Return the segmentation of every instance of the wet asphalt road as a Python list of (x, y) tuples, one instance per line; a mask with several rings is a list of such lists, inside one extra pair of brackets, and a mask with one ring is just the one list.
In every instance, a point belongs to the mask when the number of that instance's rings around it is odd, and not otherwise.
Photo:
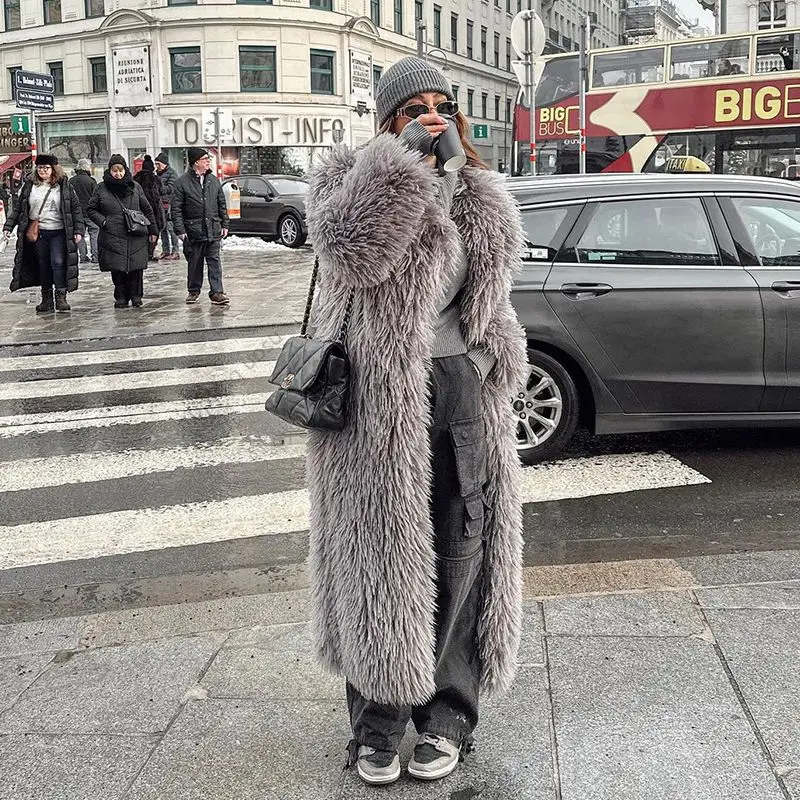
[[(165, 316), (187, 313), (179, 304), (162, 314), (155, 332), (0, 349), (0, 622), (135, 606), (170, 603), (305, 585), (306, 513), (301, 436), (262, 411), (271, 363), (293, 325), (226, 328), (203, 325), (163, 334)], [(800, 431), (783, 429), (602, 437), (579, 433), (558, 464), (526, 472), (525, 561), (527, 566), (641, 559), (793, 548), (800, 546), (800, 491), (796, 477), (800, 463)], [(180, 291), (163, 274), (158, 290), (165, 296)], [(297, 305), (303, 278), (287, 289)], [(257, 268), (243, 258), (243, 271)]]

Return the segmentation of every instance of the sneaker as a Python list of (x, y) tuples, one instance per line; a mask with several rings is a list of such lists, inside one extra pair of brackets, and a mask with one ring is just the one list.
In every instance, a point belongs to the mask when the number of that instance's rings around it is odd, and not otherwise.
[(200, 294), (199, 292), (189, 292), (186, 298), (186, 304), (193, 304), (198, 302)]
[(393, 783), (400, 778), (400, 763), (398, 753), (393, 751), (380, 751), (367, 746), (359, 746), (357, 753), (357, 759), (356, 764), (359, 777), (365, 782), (372, 785), (384, 785)]
[(211, 303), (215, 305), (226, 305), (230, 303), (229, 298), (225, 294), (220, 292), (215, 293), (211, 294), (210, 299)]
[(437, 780), (447, 776), (455, 770), (461, 757), (461, 748), (459, 744), (447, 738), (424, 732), (419, 738), (408, 766), (408, 773), (419, 780)]

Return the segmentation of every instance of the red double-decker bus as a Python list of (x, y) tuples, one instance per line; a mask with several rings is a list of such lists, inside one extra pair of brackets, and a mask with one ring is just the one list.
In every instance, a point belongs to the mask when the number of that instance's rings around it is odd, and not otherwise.
[[(800, 29), (776, 29), (754, 33), (681, 40), (665, 44), (604, 49), (591, 52), (587, 98), (587, 172), (663, 172), (669, 157), (691, 155), (702, 159), (713, 172), (764, 175), (794, 179), (800, 177)], [(578, 173), (579, 152), (578, 55), (573, 53), (546, 58), (536, 94), (537, 169), (540, 174)], [(529, 109), (518, 99), (514, 116), (514, 149), (511, 169), (516, 174), (529, 171)]]

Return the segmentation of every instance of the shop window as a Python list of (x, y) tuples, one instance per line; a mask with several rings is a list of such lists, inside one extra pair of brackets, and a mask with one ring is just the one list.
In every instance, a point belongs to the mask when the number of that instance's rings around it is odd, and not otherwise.
[(481, 117), (487, 120), (488, 116), (488, 111), (487, 107), (488, 103), (488, 94), (484, 92), (481, 96)]
[(381, 4), (380, 0), (370, 0), (370, 16), (371, 20), (376, 27), (381, 27)]
[(240, 91), (245, 92), (277, 92), (276, 73), (276, 51), (274, 46), (239, 46), (240, 79)]
[(21, 29), (20, 0), (4, 0), (4, 15), (5, 29), (6, 31), (17, 30)]
[(626, 265), (668, 265), (692, 267), (713, 266), (720, 263), (716, 245), (700, 198), (668, 198), (651, 200), (630, 200), (599, 203), (578, 244), (577, 253), (579, 262), (600, 266), (609, 264)]
[(512, 46), (510, 38), (506, 38), (506, 49), (505, 53), (506, 57), (505, 61), (506, 65), (506, 71), (511, 72), (511, 60)]
[(450, 46), (453, 53), (458, 53), (458, 27), (459, 19), (458, 14), (452, 13), (451, 18), (450, 33), (451, 41)]
[(467, 21), (466, 28), (466, 41), (467, 57), (470, 59), (474, 58), (473, 57), (474, 25), (472, 21)]
[(671, 57), (670, 74), (671, 80), (684, 80), (728, 75), (747, 74), (749, 70), (749, 37), (738, 39), (726, 39), (693, 44), (675, 45), (671, 48)]
[(776, 35), (765, 35), (757, 37), (756, 44), (756, 54), (755, 73), (761, 73), (800, 69), (800, 35), (792, 33), (784, 33)]
[(468, 88), (467, 95), (467, 116), (472, 117), (474, 112), (474, 90)]
[(494, 110), (494, 116), (495, 120), (500, 121), (500, 107), (501, 99), (499, 95), (495, 95)]
[(66, 170), (73, 169), (80, 158), (87, 158), (94, 164), (106, 164), (110, 156), (106, 118), (100, 117), (91, 119), (77, 120), (68, 120), (40, 123), (40, 151), (54, 154)]
[(64, 96), (64, 81), (63, 62), (49, 62), (47, 65), (48, 72), (52, 76), (54, 83), (54, 96)]
[(494, 66), (499, 68), (500, 64), (500, 37), (499, 33), (495, 33), (493, 38), (494, 48)]
[(202, 69), (201, 52), (199, 47), (185, 47), (183, 48), (170, 48), (171, 81), (172, 93), (178, 94), (202, 92)]
[(10, 81), (10, 96), (12, 100), (16, 100), (16, 93), (15, 76), (16, 72), (23, 68), (20, 66), (14, 66), (8, 68), (9, 77)]
[(657, 47), (610, 54), (596, 54), (593, 58), (592, 86), (596, 87), (650, 83), (663, 81), (664, 72), (665, 52), (664, 47)]
[(334, 73), (334, 53), (329, 51), (313, 49), (310, 52), (311, 93), (318, 94), (326, 94), (331, 95), (335, 94)]
[(310, 7), (318, 10), (331, 11), (333, 10), (332, 4), (332, 0), (310, 0)]
[(103, 17), (105, 14), (105, 5), (104, 0), (85, 0), (85, 14), (86, 18), (92, 18)]
[(44, 16), (44, 24), (56, 24), (62, 22), (61, 0), (43, 0)]
[(373, 97), (376, 92), (379, 82), (382, 75), (383, 67), (373, 64)]
[(394, 0), (394, 9), (393, 13), (394, 19), (394, 31), (402, 35), (403, 29), (403, 0)]
[(786, 12), (786, 4), (785, 0), (762, 0), (758, 5), (758, 29), (765, 29), (785, 27), (787, 23)]
[(441, 48), (441, 7), (434, 5), (433, 14), (434, 47)]
[(487, 61), (487, 34), (488, 32), (486, 27), (482, 26), (481, 29), (480, 45), (481, 49), (481, 62), (485, 64)]
[(91, 77), (92, 93), (107, 93), (107, 82), (106, 61), (105, 57), (89, 58)]

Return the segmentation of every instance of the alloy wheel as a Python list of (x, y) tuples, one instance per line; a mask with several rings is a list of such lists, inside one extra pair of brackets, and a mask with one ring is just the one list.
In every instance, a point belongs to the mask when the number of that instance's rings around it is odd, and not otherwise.
[(285, 245), (290, 246), (294, 245), (297, 239), (299, 231), (297, 222), (293, 216), (287, 216), (282, 222), (280, 232), (281, 240)]
[(517, 446), (523, 448), (532, 448), (539, 447), (551, 437), (559, 427), (563, 412), (563, 399), (561, 391), (553, 376), (537, 366), (531, 365), (528, 379), (524, 389), (519, 391), (515, 397), (512, 405), (517, 425)]

